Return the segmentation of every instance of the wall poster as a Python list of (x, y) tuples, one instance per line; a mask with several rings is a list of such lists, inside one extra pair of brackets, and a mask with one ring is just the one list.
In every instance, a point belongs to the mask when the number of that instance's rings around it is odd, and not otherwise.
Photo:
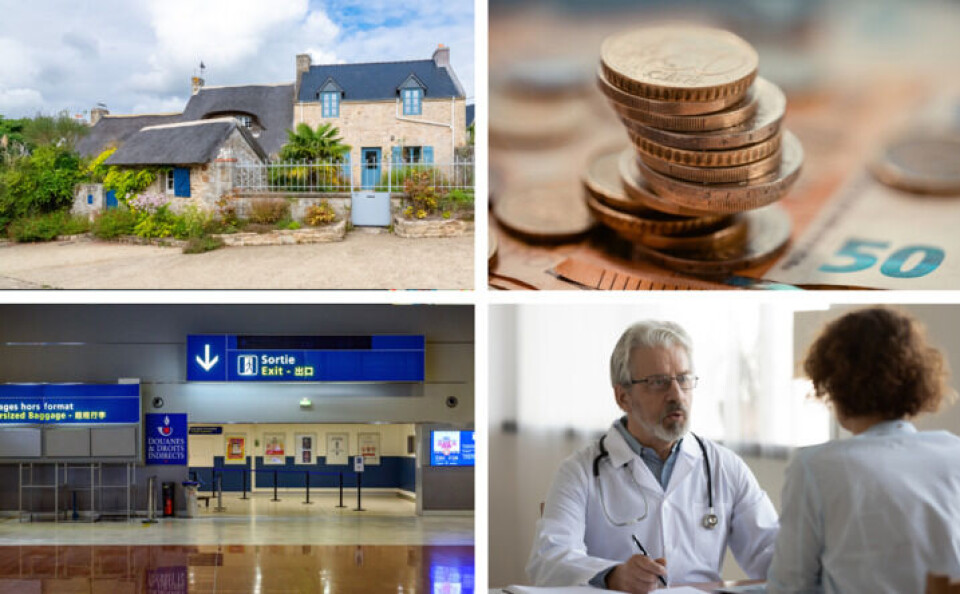
[(285, 464), (285, 433), (263, 433), (264, 451), (263, 459), (264, 464), (277, 465)]
[(348, 433), (326, 433), (326, 464), (331, 465), (348, 465)]
[(316, 439), (315, 434), (308, 433), (306, 434), (295, 434), (295, 440), (296, 454), (295, 463), (298, 465), (316, 465), (315, 446)]
[(225, 435), (225, 464), (244, 464), (246, 461), (246, 453), (245, 449), (246, 443), (246, 439), (244, 435), (232, 434), (234, 435)]
[(359, 454), (363, 456), (365, 466), (376, 466), (380, 464), (380, 433), (358, 433), (359, 447)]

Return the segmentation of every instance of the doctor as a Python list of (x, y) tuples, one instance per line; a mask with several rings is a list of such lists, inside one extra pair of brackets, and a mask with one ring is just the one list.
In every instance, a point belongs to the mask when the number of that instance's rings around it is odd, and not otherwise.
[(672, 322), (643, 321), (626, 329), (611, 355), (611, 378), (615, 399), (624, 414), (601, 439), (567, 459), (561, 466), (547, 497), (526, 571), (537, 586), (589, 585), (633, 593), (645, 593), (667, 584), (717, 581), (727, 545), (750, 578), (765, 578), (778, 529), (777, 512), (743, 461), (728, 449), (688, 432), (693, 391), (699, 381), (692, 366), (692, 342), (683, 328)]

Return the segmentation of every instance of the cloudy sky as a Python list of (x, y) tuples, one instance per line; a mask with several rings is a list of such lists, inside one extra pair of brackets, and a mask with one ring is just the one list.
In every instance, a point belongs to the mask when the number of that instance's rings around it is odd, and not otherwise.
[(207, 85), (294, 82), (296, 55), (310, 52), (315, 64), (428, 59), (440, 42), (450, 47), (454, 69), (472, 103), (474, 91), (474, 25), (473, 0), (119, 0), (0, 0), (0, 115), (11, 118), (68, 110), (72, 114), (83, 113), (102, 101), (113, 114), (181, 111), (190, 95), (190, 80), (203, 60)]

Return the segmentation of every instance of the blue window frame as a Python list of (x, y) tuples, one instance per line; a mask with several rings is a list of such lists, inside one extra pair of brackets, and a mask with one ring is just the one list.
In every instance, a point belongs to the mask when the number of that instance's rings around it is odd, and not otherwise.
[(403, 115), (421, 115), (422, 111), (422, 89), (414, 88), (407, 89), (403, 89), (402, 95), (403, 99)]
[(322, 117), (339, 117), (339, 111), (340, 95), (338, 91), (326, 91), (321, 93), (322, 109)]

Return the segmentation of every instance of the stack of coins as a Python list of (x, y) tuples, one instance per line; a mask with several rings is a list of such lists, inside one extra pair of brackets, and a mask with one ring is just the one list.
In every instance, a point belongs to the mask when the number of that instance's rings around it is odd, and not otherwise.
[(633, 146), (624, 151), (608, 151), (595, 157), (584, 176), (588, 207), (597, 219), (634, 244), (636, 253), (664, 266), (691, 273), (725, 273), (768, 260), (782, 251), (790, 237), (790, 219), (776, 203), (797, 180), (804, 155), (797, 137), (780, 127), (787, 103), (784, 94), (775, 84), (757, 76), (758, 54), (747, 42), (726, 31), (694, 26), (660, 26), (629, 31), (609, 37), (603, 42), (597, 81), (626, 128)]

